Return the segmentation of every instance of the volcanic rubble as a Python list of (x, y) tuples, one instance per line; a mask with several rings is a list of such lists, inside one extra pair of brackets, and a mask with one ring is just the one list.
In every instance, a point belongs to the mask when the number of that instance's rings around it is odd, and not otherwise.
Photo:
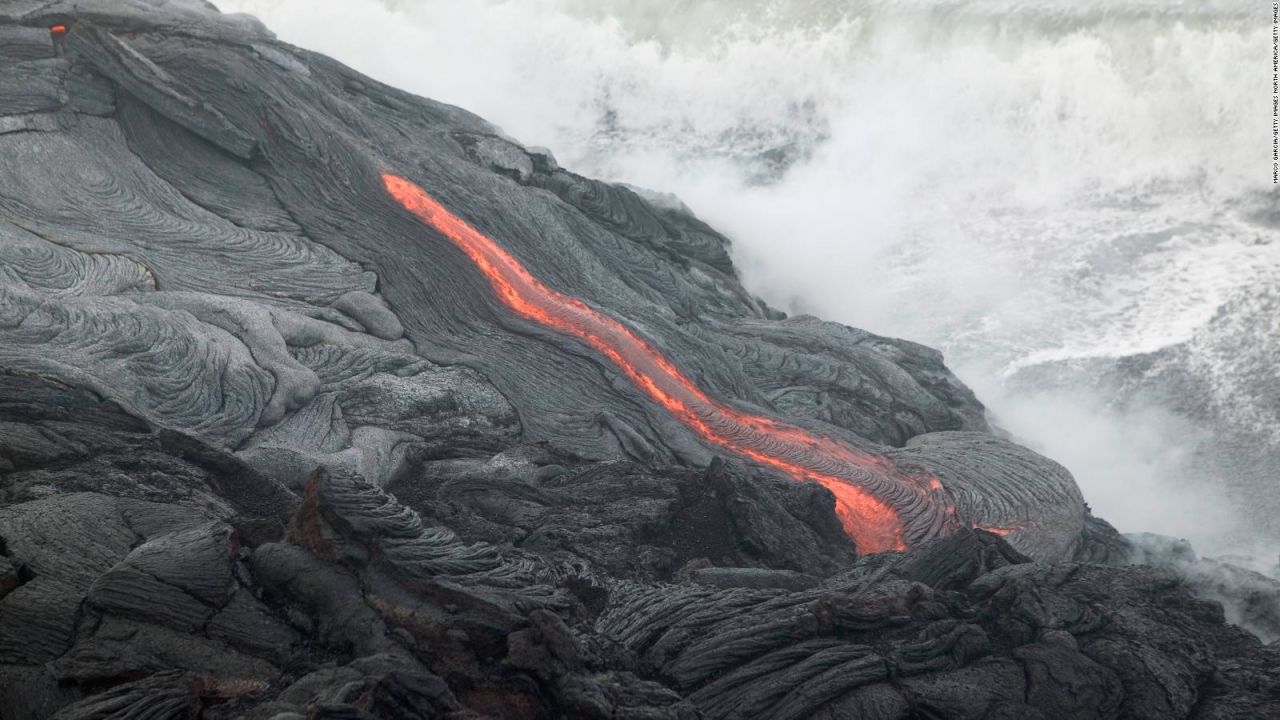
[[(742, 289), (723, 237), (669, 197), (578, 176), (470, 113), (385, 86), (322, 56), (282, 43), (256, 21), (194, 0), (0, 1), (0, 718), (1008, 718), (1258, 718), (1280, 714), (1280, 644), (1278, 584), (1163, 538), (1126, 538), (1090, 513), (1068, 472), (989, 427), (982, 405), (929, 348), (806, 317), (787, 317)], [(567, 331), (528, 310), (457, 237), (501, 247), (544, 290), (652, 356), (639, 371), (596, 330)], [(837, 489), (866, 486), (892, 507), (903, 528), (904, 552), (858, 552)], [(434, 198), (447, 212), (417, 213), (387, 192), (391, 175)]]

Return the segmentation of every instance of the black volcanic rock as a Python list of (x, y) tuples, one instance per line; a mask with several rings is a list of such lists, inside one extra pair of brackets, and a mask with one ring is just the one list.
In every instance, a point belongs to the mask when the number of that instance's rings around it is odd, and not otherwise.
[[(1057, 464), (990, 432), (980, 403), (929, 348), (771, 309), (739, 284), (723, 237), (675, 202), (576, 175), (467, 112), (386, 87), (322, 57), (281, 43), (251, 18), (221, 15), (201, 1), (0, 1), (0, 718), (546, 718), (1264, 717), (1280, 704), (1276, 648), (1225, 622), (1222, 606), (1193, 596), (1191, 588), (1228, 597), (1240, 573), (1204, 578), (1175, 563), (1126, 567), (1134, 546), (1088, 512), (1071, 476)], [(403, 175), (502, 246), (542, 282), (632, 330), (725, 407), (795, 427), (937, 485), (892, 499), (914, 534), (907, 552), (860, 554), (837, 515), (832, 492), (711, 444), (590, 344), (510, 311), (468, 255), (387, 195), (382, 173)], [(1256, 624), (1273, 622), (1274, 588), (1256, 582), (1231, 606)]]
[(489, 459), (426, 461), (397, 481), (408, 505), (356, 475), (320, 469), (296, 496), (226, 452), (176, 434), (150, 431), (112, 404), (44, 378), (0, 376), (4, 458), (21, 458), (5, 476), (0, 535), (11, 581), (0, 599), (0, 705), (8, 717), (252, 717), (809, 717), (821, 710), (835, 717), (1262, 717), (1277, 702), (1276, 649), (1225, 623), (1220, 605), (1193, 597), (1178, 573), (1139, 566), (1032, 563), (994, 534), (963, 530), (908, 552), (855, 558), (819, 488), (762, 477), (730, 462), (702, 471), (583, 460), (544, 446), (516, 446)]

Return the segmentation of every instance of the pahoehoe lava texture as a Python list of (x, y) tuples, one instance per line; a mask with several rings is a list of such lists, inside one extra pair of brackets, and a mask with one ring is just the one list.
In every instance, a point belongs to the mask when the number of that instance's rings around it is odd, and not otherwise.
[[(1276, 701), (1276, 649), (1225, 623), (1220, 606), (1194, 598), (1174, 571), (1125, 567), (1129, 543), (1089, 513), (1071, 476), (1057, 464), (992, 433), (979, 403), (930, 349), (807, 317), (789, 318), (742, 289), (722, 237), (676, 203), (576, 175), (467, 112), (388, 88), (323, 57), (281, 43), (251, 18), (223, 15), (198, 0), (0, 0), (0, 718), (593, 717), (604, 718), (1257, 717)], [(1273, 623), (1268, 584), (1254, 583), (1250, 617)], [(493, 262), (515, 274), (498, 283)]]
[[(322, 396), (315, 370), (299, 362), (295, 349), (322, 345), (416, 355), (438, 365), (469, 367), (488, 379), (517, 415), (523, 440), (553, 442), (588, 457), (705, 465), (716, 451), (739, 452), (789, 476), (820, 481), (832, 491), (847, 530), (866, 552), (893, 549), (962, 526), (1011, 528), (1010, 542), (1029, 552), (1070, 542), (1078, 528), (1045, 525), (1025, 488), (1072, 481), (1060, 472), (981, 472), (999, 461), (975, 448), (969, 463), (979, 475), (1012, 482), (999, 497), (1012, 501), (999, 526), (982, 516), (955, 517), (949, 489), (923, 471), (885, 461), (880, 446), (931, 431), (986, 430), (977, 401), (947, 373), (936, 353), (879, 337), (851, 344), (840, 326), (784, 318), (741, 289), (721, 237), (682, 210), (654, 206), (631, 191), (574, 176), (463, 112), (375, 85), (326, 60), (277, 45), (263, 31), (173, 16), (181, 31), (136, 31), (136, 23), (164, 23), (163, 13), (130, 20), (82, 14), (45, 60), (33, 59), (53, 93), (22, 75), (20, 86), (58, 101), (39, 115), (57, 118), (58, 131), (3, 134), (4, 220), (40, 253), (74, 254), (79, 266), (11, 289), (38, 293), (28, 304), (40, 307), (51, 283), (77, 287), (61, 315), (30, 314), (17, 295), (6, 337), (11, 367), (74, 378), (156, 423), (244, 450), (255, 429), (273, 425)], [(384, 186), (383, 169), (402, 168), (404, 187), (425, 187), (457, 217), (507, 244), (500, 252), (587, 315), (608, 319), (616, 336), (678, 366), (681, 388), (697, 407), (671, 408), (584, 337), (511, 310), (466, 252), (404, 214)], [(340, 448), (286, 447), (253, 453), (255, 460), (298, 466), (301, 455), (333, 454), (351, 447), (394, 467), (415, 435), (374, 423), (378, 438)], [(96, 89), (88, 112), (74, 112), (67, 79), (74, 73)], [(34, 348), (62, 342), (69, 352), (50, 357)], [(33, 102), (15, 102), (11, 115), (32, 117)], [(119, 333), (126, 317), (146, 327)], [(154, 349), (111, 347), (123, 340)], [(822, 346), (824, 357), (795, 349)]]
[[(706, 441), (799, 480), (811, 480), (820, 483), (835, 495), (836, 511), (846, 531), (864, 553), (905, 549), (906, 521), (898, 510), (917, 499), (916, 515), (939, 514), (944, 503), (931, 498), (921, 501), (911, 495), (944, 490), (932, 476), (926, 482), (907, 476), (886, 460), (810, 434), (796, 427), (767, 418), (744, 414), (719, 404), (705, 394), (668, 359), (623, 324), (575, 299), (547, 288), (498, 245), (449, 212), (417, 186), (400, 177), (384, 173), (385, 188), (403, 206), (456, 244), (488, 279), (497, 297), (518, 315), (581, 340), (607, 358), (652, 400)], [(939, 529), (926, 522), (912, 524), (935, 532)]]

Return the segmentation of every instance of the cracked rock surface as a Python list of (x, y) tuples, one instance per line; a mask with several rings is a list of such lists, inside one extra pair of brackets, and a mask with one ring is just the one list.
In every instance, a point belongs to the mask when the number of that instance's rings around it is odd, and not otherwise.
[[(681, 206), (640, 190), (580, 177), (465, 111), (388, 88), (330, 60), (280, 42), (251, 17), (224, 15), (199, 0), (0, 0), (0, 718), (903, 718), (1265, 718), (1280, 709), (1280, 648), (1257, 639), (1280, 637), (1280, 590), (1261, 576), (1199, 561), (1184, 548), (1122, 537), (1090, 512), (1066, 469), (992, 432), (981, 404), (931, 349), (808, 317), (786, 317), (741, 287), (724, 238)], [(721, 453), (582, 343), (507, 311), (467, 256), (398, 207), (382, 189), (381, 172), (400, 172), (505, 247), (541, 281), (627, 324), (670, 358), (711, 397), (935, 476), (948, 503), (996, 532), (948, 526), (902, 553), (861, 554), (842, 527), (831, 492)]]

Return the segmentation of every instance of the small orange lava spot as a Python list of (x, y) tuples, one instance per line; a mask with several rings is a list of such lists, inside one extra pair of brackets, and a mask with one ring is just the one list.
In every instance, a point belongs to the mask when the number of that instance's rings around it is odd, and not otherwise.
[[(869, 488), (907, 490), (925, 503), (932, 502), (916, 482), (886, 458), (867, 453), (835, 439), (813, 435), (799, 427), (768, 418), (747, 414), (714, 401), (673, 363), (630, 328), (579, 300), (547, 287), (496, 242), (456, 216), (416, 184), (388, 172), (382, 175), (385, 190), (398, 204), (451, 241), (486, 277), (499, 300), (517, 315), (582, 341), (613, 363), (642, 392), (709, 443), (799, 480), (820, 483), (835, 495), (836, 515), (862, 554), (906, 549), (905, 526), (895, 506)], [(935, 477), (926, 484), (934, 492), (943, 488)]]
[(56, 24), (50, 27), (51, 35), (55, 38), (59, 38), (65, 35), (68, 30), (67, 26), (62, 24)]

